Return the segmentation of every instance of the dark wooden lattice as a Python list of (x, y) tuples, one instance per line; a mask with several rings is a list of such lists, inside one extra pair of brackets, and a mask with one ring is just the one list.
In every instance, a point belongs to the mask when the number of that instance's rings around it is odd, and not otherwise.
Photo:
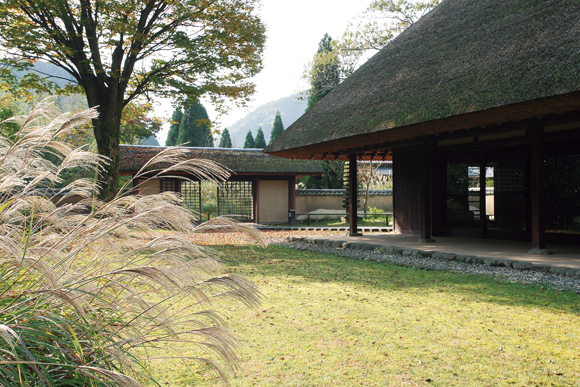
[(183, 201), (183, 205), (190, 210), (198, 217), (201, 213), (201, 185), (199, 181), (181, 181), (181, 193)]
[(179, 192), (177, 188), (178, 186), (178, 181), (175, 179), (162, 179), (161, 182), (161, 191), (164, 192), (168, 191), (173, 192)]
[(199, 181), (184, 181), (177, 179), (161, 179), (161, 191), (164, 192), (169, 191), (179, 193), (183, 200), (183, 206), (191, 210), (198, 218), (201, 212), (201, 186)]
[(218, 203), (217, 207), (219, 216), (226, 216), (243, 221), (250, 221), (254, 220), (254, 210), (253, 183), (250, 181), (230, 181), (222, 183), (218, 190)]
[(494, 164), (494, 202), (496, 227), (503, 230), (516, 230), (523, 231), (526, 227), (526, 211), (527, 213), (526, 198), (525, 176), (526, 164), (525, 159), (513, 159), (501, 160)]

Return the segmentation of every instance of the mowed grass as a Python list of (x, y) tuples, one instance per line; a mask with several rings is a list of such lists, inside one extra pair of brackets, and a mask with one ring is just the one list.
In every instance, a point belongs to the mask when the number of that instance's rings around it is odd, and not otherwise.
[[(217, 246), (225, 255), (232, 272), (244, 274), (258, 285), (265, 297), (260, 309), (250, 310), (239, 305), (227, 305), (225, 311), (230, 329), (242, 340), (239, 352), (243, 369), (230, 379), (232, 386), (555, 386), (580, 386), (580, 295), (447, 272), (426, 271), (348, 259), (339, 256), (307, 252), (273, 245), (265, 250), (243, 246)], [(216, 381), (209, 372), (200, 369), (192, 375), (184, 364), (176, 360), (172, 362), (154, 363), (154, 372), (163, 386), (214, 386)], [(173, 348), (187, 356), (191, 348), (185, 346)]]

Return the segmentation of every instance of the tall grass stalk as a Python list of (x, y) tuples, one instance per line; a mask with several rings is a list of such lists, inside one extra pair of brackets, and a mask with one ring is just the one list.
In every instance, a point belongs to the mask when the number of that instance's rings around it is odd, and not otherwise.
[[(211, 250), (197, 246), (177, 233), (155, 238), (149, 231), (160, 227), (184, 233), (198, 232), (214, 227), (246, 230), (261, 243), (265, 243), (256, 231), (227, 219), (216, 219), (196, 227), (198, 216), (181, 206), (181, 199), (172, 193), (144, 196), (136, 195), (140, 186), (122, 192), (107, 202), (98, 201), (93, 194), (98, 187), (92, 179), (78, 179), (63, 189), (49, 189), (59, 185), (61, 174), (69, 168), (91, 168), (97, 171), (106, 160), (102, 156), (71, 147), (59, 140), (95, 116), (97, 111), (89, 110), (73, 115), (62, 115), (51, 106), (50, 101), (42, 101), (28, 116), (18, 118), (21, 130), (12, 138), (0, 137), (0, 386), (135, 386), (152, 382), (144, 354), (152, 347), (170, 347), (178, 340), (198, 349), (198, 355), (183, 361), (196, 361), (213, 366), (220, 378), (227, 382), (227, 374), (238, 366), (235, 338), (223, 327), (223, 318), (215, 309), (220, 298), (234, 298), (249, 306), (258, 305), (259, 293), (252, 283), (238, 275), (227, 275)], [(169, 148), (150, 161), (136, 176), (141, 179), (182, 172), (200, 178), (218, 181), (228, 177), (228, 172), (215, 163), (205, 160), (187, 160), (181, 149)], [(79, 194), (83, 199), (75, 204), (66, 204), (66, 198)], [(169, 357), (180, 356), (167, 351)]]

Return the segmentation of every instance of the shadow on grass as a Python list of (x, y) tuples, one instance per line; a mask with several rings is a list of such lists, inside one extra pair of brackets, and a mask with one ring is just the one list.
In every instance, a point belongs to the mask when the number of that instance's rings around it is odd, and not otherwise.
[(216, 246), (216, 249), (224, 253), (229, 266), (235, 267), (235, 271), (251, 277), (255, 275), (277, 277), (283, 276), (303, 281), (323, 283), (353, 284), (390, 292), (401, 292), (446, 293), (460, 295), (469, 300), (515, 306), (527, 306), (551, 309), (562, 309), (568, 312), (580, 314), (580, 296), (572, 292), (551, 290), (546, 287), (504, 282), (500, 280), (482, 276), (474, 276), (464, 275), (453, 272), (431, 271), (379, 263), (356, 260), (336, 255), (297, 250), (289, 247), (279, 246), (270, 246), (267, 250), (242, 246)]

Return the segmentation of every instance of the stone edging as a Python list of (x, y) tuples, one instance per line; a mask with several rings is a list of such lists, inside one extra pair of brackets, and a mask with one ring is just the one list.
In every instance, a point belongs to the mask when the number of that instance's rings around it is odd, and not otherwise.
[(536, 264), (514, 260), (461, 255), (456, 254), (403, 248), (394, 246), (385, 246), (366, 243), (354, 243), (341, 240), (333, 240), (320, 238), (304, 237), (296, 237), (292, 236), (287, 238), (290, 242), (297, 242), (327, 247), (357, 250), (366, 250), (373, 251), (385, 254), (397, 254), (411, 256), (429, 257), (451, 261), (457, 261), (470, 264), (483, 264), (488, 266), (507, 267), (519, 270), (529, 270), (553, 274), (563, 275), (580, 278), (580, 270), (566, 267)]

